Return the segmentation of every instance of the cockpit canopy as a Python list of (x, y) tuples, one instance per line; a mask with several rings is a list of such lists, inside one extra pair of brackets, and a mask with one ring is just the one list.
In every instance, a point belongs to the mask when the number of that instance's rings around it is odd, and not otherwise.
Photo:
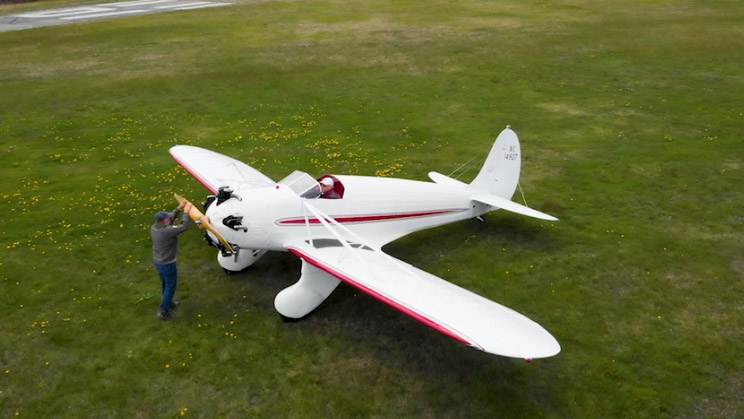
[(313, 177), (306, 173), (301, 171), (295, 171), (277, 183), (287, 186), (296, 194), (302, 198), (306, 198), (309, 199), (318, 197), (321, 193), (321, 187), (317, 181)]
[[(335, 176), (329, 175), (324, 175), (316, 180), (307, 173), (300, 171), (295, 171), (277, 183), (288, 187), (296, 194), (300, 197), (305, 199), (324, 198), (338, 199), (343, 197), (345, 188)], [(334, 185), (332, 191), (335, 193), (333, 197), (328, 196), (328, 191), (325, 196), (321, 196), (323, 190), (319, 181), (327, 177), (334, 181)]]

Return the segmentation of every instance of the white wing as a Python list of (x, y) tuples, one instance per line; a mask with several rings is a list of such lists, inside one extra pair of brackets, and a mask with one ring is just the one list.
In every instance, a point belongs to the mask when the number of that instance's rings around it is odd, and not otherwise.
[[(363, 243), (353, 243), (342, 239), (339, 231), (344, 227), (325, 216), (317, 214), (334, 239), (306, 240), (300, 239), (288, 246), (288, 250), (313, 266), (345, 282), (409, 316), (456, 340), (484, 351), (498, 355), (525, 359), (549, 357), (560, 353), (560, 346), (554, 337), (538, 324), (517, 312), (405, 263)], [(314, 213), (318, 212), (317, 208), (306, 205)]]
[(179, 145), (171, 148), (170, 153), (177, 162), (195, 178), (213, 193), (217, 193), (219, 187), (228, 186), (235, 190), (245, 187), (266, 186), (276, 183), (271, 179), (257, 170), (242, 162), (227, 156), (208, 150), (192, 146)]

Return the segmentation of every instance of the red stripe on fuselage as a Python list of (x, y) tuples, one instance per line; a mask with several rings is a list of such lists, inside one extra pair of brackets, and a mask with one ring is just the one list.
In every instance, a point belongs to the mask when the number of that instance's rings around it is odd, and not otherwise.
[(293, 248), (287, 250), (319, 269), (360, 290), (391, 307), (452, 339), (469, 346), (475, 346), (464, 338), (460, 336), (446, 327), (405, 306), (398, 302), (387, 297), (343, 274), (327, 266), (298, 250)]
[[(352, 223), (361, 223), (385, 221), (413, 218), (425, 217), (450, 214), (466, 211), (468, 209), (450, 209), (446, 210), (438, 210), (422, 212), (389, 214), (368, 215), (350, 216), (343, 216), (333, 217), (336, 222), (349, 224)], [(291, 218), (276, 221), (278, 225), (304, 225), (307, 221), (303, 218)], [(320, 220), (316, 218), (308, 218), (309, 224), (320, 224)]]

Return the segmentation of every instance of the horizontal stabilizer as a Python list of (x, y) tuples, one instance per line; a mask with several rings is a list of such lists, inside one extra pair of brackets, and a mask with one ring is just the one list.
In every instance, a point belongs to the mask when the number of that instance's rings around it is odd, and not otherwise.
[(458, 187), (467, 187), (467, 184), (458, 180), (434, 171), (428, 173), (429, 178), (436, 183), (440, 185)]
[(538, 211), (514, 202), (508, 199), (496, 195), (484, 193), (479, 193), (472, 196), (472, 199), (479, 202), (506, 210), (512, 212), (535, 218), (552, 221), (558, 221), (558, 219), (550, 215)]

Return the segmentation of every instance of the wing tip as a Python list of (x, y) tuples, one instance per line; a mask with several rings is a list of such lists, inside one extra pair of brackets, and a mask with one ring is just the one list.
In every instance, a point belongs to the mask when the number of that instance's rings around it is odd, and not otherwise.
[(557, 348), (545, 348), (541, 350), (519, 351), (511, 352), (513, 351), (493, 350), (484, 349), (472, 344), (472, 347), (494, 355), (518, 359), (523, 359), (531, 361), (537, 359), (549, 358), (558, 355), (561, 351), (560, 345), (557, 345)]
[(205, 179), (196, 172), (196, 170), (191, 167), (182, 159), (178, 155), (176, 148), (183, 148), (191, 146), (182, 146), (178, 145), (170, 148), (170, 155), (176, 162), (180, 166), (212, 193), (215, 194), (217, 193), (217, 189)]
[(512, 335), (512, 339), (500, 339), (496, 341), (488, 342), (484, 345), (471, 344), (471, 346), (491, 354), (512, 358), (530, 360), (553, 357), (559, 354), (562, 349), (560, 343), (546, 330), (541, 326), (533, 321), (524, 317), (532, 323), (534, 327), (520, 339)]

